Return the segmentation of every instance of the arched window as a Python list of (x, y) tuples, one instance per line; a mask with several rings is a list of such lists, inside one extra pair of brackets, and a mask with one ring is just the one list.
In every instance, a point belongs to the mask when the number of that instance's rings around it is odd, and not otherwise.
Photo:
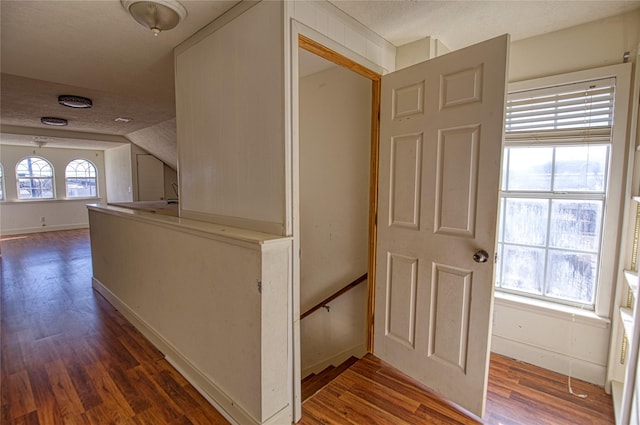
[(65, 172), (66, 194), (67, 198), (80, 198), (97, 197), (97, 175), (95, 165), (89, 161), (84, 159), (74, 159), (67, 164)]
[(20, 161), (16, 167), (16, 175), (18, 190), (18, 199), (49, 199), (54, 198), (54, 190), (53, 167), (47, 160), (39, 157), (27, 157)]
[(4, 179), (3, 168), (1, 164), (0, 165), (0, 201), (4, 200), (5, 199), (4, 184)]

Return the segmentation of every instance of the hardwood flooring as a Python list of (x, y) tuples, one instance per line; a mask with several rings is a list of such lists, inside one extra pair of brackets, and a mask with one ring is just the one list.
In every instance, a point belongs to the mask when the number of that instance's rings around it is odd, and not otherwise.
[[(1, 316), (0, 331), (1, 355), (0, 359), (1, 425), (111, 424), (202, 424), (215, 425), (228, 423), (163, 357), (149, 342), (91, 287), (91, 265), (88, 231), (78, 230), (3, 238), (0, 265)], [(588, 394), (586, 400), (568, 394), (566, 376), (494, 355), (492, 357), (486, 419), (479, 421), (439, 398), (374, 357), (368, 356), (357, 362), (303, 404), (303, 425), (330, 424), (476, 424), (515, 425), (614, 424), (611, 400), (599, 387), (573, 380), (574, 392)]]
[(1, 314), (1, 423), (5, 425), (110, 424), (229, 424), (226, 420), (194, 389), (132, 325), (91, 287), (92, 274), (88, 231), (78, 230), (3, 238), (0, 280), (2, 293)]
[(573, 379), (572, 386), (575, 393), (586, 394), (587, 398), (580, 398), (568, 393), (566, 376), (498, 355), (492, 354), (489, 379), (486, 414), (482, 420), (443, 400), (418, 383), (408, 378), (377, 358), (368, 355), (349, 368), (303, 404), (303, 417), (299, 425), (338, 424), (360, 425), (365, 424), (429, 424), (440, 425), (463, 424), (522, 425), (599, 425), (615, 424), (611, 399), (600, 387)]
[(352, 356), (337, 366), (329, 366), (317, 374), (313, 373), (303, 379), (301, 383), (301, 396), (303, 403), (323, 388), (329, 383), (331, 382), (343, 372), (349, 368), (359, 360), (357, 357)]

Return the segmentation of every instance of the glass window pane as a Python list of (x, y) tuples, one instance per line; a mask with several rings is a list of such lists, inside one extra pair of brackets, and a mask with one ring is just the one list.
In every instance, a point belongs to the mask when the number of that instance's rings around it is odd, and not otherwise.
[(597, 260), (597, 255), (549, 250), (548, 271), (547, 296), (555, 297), (565, 300), (588, 304), (594, 303)]
[(497, 229), (497, 241), (502, 242), (504, 237), (503, 235), (504, 221), (504, 216), (505, 212), (504, 212), (506, 200), (504, 198), (500, 198), (499, 201), (499, 218), (500, 218)]
[(34, 178), (28, 179), (21, 178), (18, 180), (19, 190), (19, 199), (53, 198), (52, 179), (46, 179)]
[(558, 248), (573, 249), (597, 252), (600, 244), (600, 226), (602, 210), (602, 201), (560, 200), (553, 200), (551, 210), (550, 245)]
[(504, 242), (542, 246), (546, 244), (546, 239), (549, 203), (548, 200), (540, 199), (527, 199), (507, 198), (505, 201), (505, 212), (502, 218), (504, 225)]
[(608, 146), (600, 145), (583, 145), (581, 146), (575, 146), (557, 147), (556, 152), (554, 182), (554, 191), (595, 191), (600, 192), (604, 191), (605, 186)]
[(74, 178), (67, 180), (67, 197), (96, 197), (96, 179), (91, 179)]
[(41, 158), (33, 157), (29, 157), (24, 159), (18, 164), (16, 168), (18, 176), (48, 177), (53, 177), (53, 170), (50, 164), (45, 160)]
[(96, 168), (90, 161), (83, 159), (76, 159), (71, 161), (70, 161), (65, 170), (66, 186), (67, 197), (97, 197), (96, 182)]
[(53, 185), (53, 169), (50, 163), (43, 158), (35, 157), (27, 157), (20, 161), (16, 167), (16, 176), (18, 184), (18, 199), (45, 198), (54, 198)]
[(545, 191), (549, 191), (551, 187), (551, 178), (552, 168), (553, 148), (545, 147), (509, 147), (509, 157), (507, 190)]
[(505, 245), (503, 248), (503, 254), (500, 260), (503, 264), (503, 269), (501, 277), (501, 288), (516, 290), (529, 293), (541, 295), (543, 291), (544, 267), (544, 249)]

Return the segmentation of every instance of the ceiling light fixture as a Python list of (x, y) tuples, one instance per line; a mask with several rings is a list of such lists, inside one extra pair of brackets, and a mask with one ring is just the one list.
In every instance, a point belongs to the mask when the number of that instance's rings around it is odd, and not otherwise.
[(65, 126), (69, 123), (66, 119), (53, 117), (41, 117), (41, 123), (46, 125), (55, 126)]
[(172, 0), (120, 0), (123, 6), (132, 16), (137, 22), (149, 29), (157, 36), (162, 31), (166, 31), (172, 29), (187, 16), (187, 10), (178, 1)]
[(92, 100), (88, 98), (80, 96), (70, 95), (59, 95), (58, 98), (58, 102), (62, 105), (73, 108), (92, 108)]

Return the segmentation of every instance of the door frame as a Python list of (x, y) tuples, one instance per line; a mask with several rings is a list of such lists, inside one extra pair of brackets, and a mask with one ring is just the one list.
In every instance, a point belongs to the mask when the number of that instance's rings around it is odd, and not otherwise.
[(373, 352), (373, 325), (375, 294), (376, 231), (378, 192), (379, 119), (382, 67), (357, 54), (328, 37), (292, 18), (291, 25), (285, 28), (285, 38), (289, 54), (285, 56), (285, 73), (287, 78), (285, 108), (289, 110), (290, 118), (287, 137), (292, 141), (286, 152), (288, 167), (287, 174), (291, 176), (286, 188), (287, 202), (291, 207), (286, 219), (286, 233), (292, 237), (291, 286), (289, 293), (291, 309), (290, 319), (292, 325), (290, 329), (291, 382), (292, 386), (291, 397), (293, 421), (298, 422), (302, 416), (301, 389), (300, 336), (300, 265), (299, 174), (299, 153), (298, 52), (301, 48), (348, 69), (372, 81), (371, 124), (370, 191), (368, 265), (368, 285), (366, 331), (367, 335), (366, 348), (368, 352)]
[(370, 156), (369, 197), (368, 249), (367, 286), (367, 316), (366, 320), (367, 336), (366, 346), (369, 353), (373, 352), (375, 289), (376, 252), (377, 244), (377, 219), (378, 197), (379, 163), (380, 113), (381, 75), (350, 59), (314, 40), (302, 34), (298, 34), (298, 47), (305, 50), (370, 80), (372, 93), (371, 102)]

